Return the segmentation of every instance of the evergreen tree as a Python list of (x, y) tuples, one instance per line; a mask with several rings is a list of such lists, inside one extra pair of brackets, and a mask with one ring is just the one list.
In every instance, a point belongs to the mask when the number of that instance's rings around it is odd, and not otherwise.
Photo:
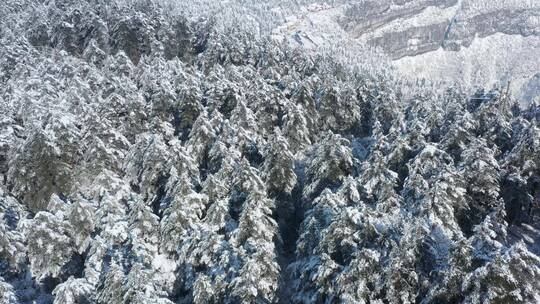
[(4, 279), (0, 277), (0, 300), (4, 303), (16, 303), (17, 301), (17, 297), (14, 291), (12, 286), (4, 281)]
[(78, 129), (74, 125), (74, 117), (66, 117), (61, 119), (57, 117), (51, 117), (45, 128), (36, 127), (19, 149), (11, 155), (9, 161), (10, 169), (7, 175), (14, 193), (27, 203), (29, 208), (34, 212), (42, 211), (46, 206), (52, 193), (58, 193), (69, 194), (71, 190), (72, 178), (72, 170), (77, 153), (76, 142), (79, 135)]
[[(469, 96), (459, 85), (446, 89), (442, 83), (410, 82), (396, 74), (382, 57), (345, 39), (324, 43), (302, 31), (306, 20), (285, 18), (291, 12), (302, 12), (310, 16), (339, 12), (340, 3), (301, 1), (210, 1), (0, 0), (0, 303), (10, 303), (366, 303), (539, 303), (540, 139), (538, 101), (521, 108), (508, 89), (481, 90)], [(282, 40), (280, 36), (298, 25), (300, 31)], [(345, 15), (373, 6), (362, 2)]]
[(164, 210), (163, 217), (160, 224), (161, 236), (161, 247), (163, 251), (171, 253), (176, 252), (177, 248), (181, 244), (183, 239), (196, 229), (203, 216), (203, 212), (205, 211), (208, 197), (202, 194), (199, 194), (193, 191), (190, 179), (183, 173), (179, 178), (176, 169), (172, 168), (171, 170), (167, 192), (168, 204)]
[(282, 192), (290, 194), (297, 182), (297, 177), (294, 171), (294, 162), (295, 160), (293, 154), (289, 151), (289, 146), (286, 140), (278, 129), (276, 129), (274, 134), (270, 140), (270, 146), (265, 156), (265, 160), (263, 164), (263, 174), (269, 191), (276, 193)]
[(23, 231), (25, 237), (28, 241), (27, 249), (27, 253), (32, 271), (39, 280), (44, 279), (50, 276), (51, 278), (61, 277), (65, 275), (66, 268), (71, 261), (76, 251), (75, 245), (71, 233), (72, 227), (59, 215), (52, 214), (48, 212), (42, 211), (37, 213), (35, 217), (26, 223)]
[(93, 289), (91, 285), (84, 279), (77, 279), (71, 276), (67, 281), (57, 286), (52, 293), (55, 296), (54, 303), (64, 303), (68, 304), (85, 303), (91, 303), (92, 299), (92, 295)]
[(397, 181), (398, 175), (387, 168), (385, 159), (382, 155), (381, 152), (376, 150), (372, 152), (370, 156), (362, 166), (362, 173), (359, 182), (368, 199), (372, 202), (377, 203), (381, 209), (391, 208), (393, 203), (396, 203), (398, 199), (395, 190), (397, 186)]
[(95, 229), (95, 224), (94, 219), (95, 215), (95, 210), (94, 206), (90, 203), (82, 200), (77, 200), (70, 205), (67, 217), (67, 219), (72, 228), (71, 234), (73, 235), (75, 244), (77, 248), (78, 253), (81, 254), (88, 248), (92, 240), (92, 235)]
[(340, 183), (345, 176), (351, 173), (354, 162), (351, 149), (349, 147), (349, 141), (339, 135), (328, 132), (320, 144), (316, 146), (313, 157), (310, 160), (306, 169), (306, 173), (310, 184), (304, 189), (304, 194), (307, 198), (317, 194), (326, 187), (335, 187)]
[(477, 223), (496, 207), (498, 202), (500, 189), (499, 186), (499, 173), (500, 169), (497, 161), (495, 158), (495, 151), (487, 147), (486, 141), (480, 140), (474, 140), (462, 154), (463, 159), (460, 168), (463, 176), (462, 178), (467, 186), (466, 189), (469, 197), (468, 208), (470, 211), (462, 215), (467, 218), (460, 221), (470, 223), (463, 227), (466, 232), (470, 232), (471, 226)]
[(132, 254), (137, 261), (144, 265), (150, 265), (159, 248), (157, 248), (159, 235), (158, 236), (159, 219), (157, 215), (153, 214), (151, 209), (138, 200), (134, 202), (129, 202), (131, 210), (128, 216), (129, 229), (128, 236), (128, 243), (131, 248)]
[(300, 105), (288, 104), (287, 109), (287, 114), (285, 114), (284, 119), (283, 134), (287, 139), (291, 147), (293, 153), (295, 153), (302, 150), (311, 144), (311, 132), (309, 128), (307, 118), (302, 114), (304, 113), (303, 109)]
[(524, 303), (533, 302), (537, 301), (539, 297), (538, 290), (539, 284), (537, 279), (540, 274), (540, 260), (537, 255), (533, 254), (528, 251), (523, 243), (517, 243), (505, 252), (496, 254), (492, 261), (477, 269), (466, 277), (463, 283), (463, 291), (466, 295), (463, 303), (494, 303), (501, 302)]
[(125, 292), (124, 279), (125, 277), (124, 272), (119, 265), (114, 262), (112, 262), (107, 272), (103, 281), (98, 288), (96, 295), (96, 302), (100, 304), (111, 303), (124, 303), (123, 296)]
[(238, 226), (233, 235), (233, 243), (238, 249), (243, 261), (236, 278), (232, 279), (232, 297), (242, 302), (261, 303), (273, 300), (276, 295), (279, 272), (279, 267), (276, 261), (276, 250), (274, 242), (278, 239), (277, 224), (272, 217), (274, 206), (274, 201), (266, 197), (266, 188), (255, 170), (244, 161), (240, 166), (238, 173), (239, 179), (234, 183), (248, 195), (242, 205), (242, 210), (239, 215)]

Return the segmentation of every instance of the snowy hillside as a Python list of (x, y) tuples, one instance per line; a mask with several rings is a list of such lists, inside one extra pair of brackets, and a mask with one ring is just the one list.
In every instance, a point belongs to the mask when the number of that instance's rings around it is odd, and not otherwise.
[[(449, 58), (441, 48), (394, 61), (350, 35), (353, 28), (337, 23), (350, 12), (343, 2), (288, 1), (40, 0), (0, 0), (0, 304), (109, 304), (430, 303), (540, 303), (540, 103), (532, 102), (523, 108), (506, 87), (473, 91), (433, 81), (411, 81), (400, 76), (393, 65), (420, 75), (425, 67), (412, 59), (430, 63), (430, 55), (442, 57), (440, 71), (456, 78), (455, 66), (486, 48), (498, 48), (497, 59), (467, 65), (469, 75), (496, 80), (498, 71), (508, 69), (521, 74), (535, 54), (526, 51), (535, 36), (494, 33), (476, 37)], [(364, 13), (380, 15), (381, 20), (360, 25), (372, 28), (362, 36), (391, 35), (405, 7), (407, 26), (429, 26), (435, 14), (455, 9), (455, 1), (448, 1), (420, 13), (417, 7), (438, 1), (363, 1)], [(539, 75), (526, 85), (525, 95), (538, 93)], [(502, 52), (511, 43), (519, 53), (519, 58)], [(508, 6), (490, 8), (481, 12), (500, 11)]]

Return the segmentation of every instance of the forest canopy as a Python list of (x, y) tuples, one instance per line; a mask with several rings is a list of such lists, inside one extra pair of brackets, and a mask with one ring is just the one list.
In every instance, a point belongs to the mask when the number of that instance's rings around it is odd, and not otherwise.
[(190, 1), (176, 5), (153, 1), (76, 1), (10, 0), (0, 3), (0, 251), (0, 303), (490, 303), (532, 303), (540, 301), (540, 110), (536, 102), (523, 109), (505, 88), (481, 89), (471, 95), (457, 86), (435, 90), (420, 83), (406, 89), (384, 64), (373, 64), (368, 52), (354, 55), (340, 47), (310, 53), (269, 37), (261, 23), (248, 20), (276, 20), (281, 18), (265, 11), (265, 4), (240, 5), (232, 1), (225, 15), (196, 13), (204, 4)]

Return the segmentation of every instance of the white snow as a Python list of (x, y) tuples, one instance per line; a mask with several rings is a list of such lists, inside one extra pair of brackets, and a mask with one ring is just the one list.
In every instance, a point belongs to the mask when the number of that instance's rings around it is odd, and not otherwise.
[(168, 258), (167, 257), (167, 256), (163, 254), (155, 255), (152, 265), (154, 269), (157, 269), (165, 273), (169, 273), (173, 272), (176, 268), (177, 265), (176, 265), (175, 261)]
[(540, 37), (531, 36), (527, 37), (497, 33), (497, 34), (482, 38), (476, 38), (469, 47), (464, 47), (459, 51), (446, 51), (441, 48), (435, 51), (415, 56), (404, 57), (394, 61), (393, 64), (399, 72), (406, 76), (414, 75), (415, 77), (428, 79), (434, 82), (439, 82), (450, 84), (460, 79), (464, 86), (470, 89), (481, 86), (489, 88), (495, 85), (506, 85), (507, 81), (511, 80), (510, 90), (516, 94), (521, 88), (536, 73), (540, 70), (540, 61), (537, 56), (540, 52)]
[(292, 37), (294, 41), (306, 48), (312, 48), (324, 45), (348, 34), (341, 28), (337, 22), (337, 17), (343, 13), (343, 7), (332, 8), (327, 5), (313, 5), (303, 10), (303, 14), (297, 15), (293, 15), (286, 18), (287, 22), (273, 30), (272, 37), (277, 40), (288, 39)]

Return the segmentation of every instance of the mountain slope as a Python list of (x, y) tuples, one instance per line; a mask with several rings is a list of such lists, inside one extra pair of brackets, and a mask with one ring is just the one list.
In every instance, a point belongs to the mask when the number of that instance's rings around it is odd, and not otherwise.
[(517, 96), (522, 97), (524, 103), (529, 102), (539, 94), (523, 93), (540, 69), (540, 61), (533, 55), (540, 52), (540, 4), (536, 1), (505, 1), (445, 0), (389, 1), (361, 1), (338, 5), (304, 14), (300, 21), (296, 21), (295, 32), (291, 34), (297, 39), (304, 37), (300, 44), (309, 46), (315, 40), (319, 46), (336, 40), (351, 39), (380, 49), (393, 60), (398, 71), (412, 79), (419, 77), (435, 82), (443, 82), (449, 85), (456, 82), (469, 87), (501, 85), (506, 87), (506, 82), (511, 81), (511, 89)]

